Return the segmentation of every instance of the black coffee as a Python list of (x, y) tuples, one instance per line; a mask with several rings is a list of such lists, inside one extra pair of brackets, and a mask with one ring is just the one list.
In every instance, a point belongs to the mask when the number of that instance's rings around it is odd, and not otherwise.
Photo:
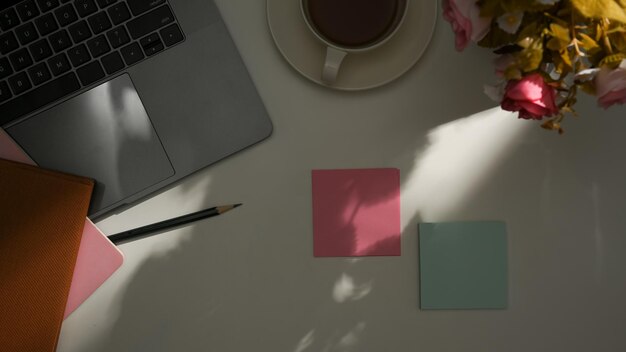
[(307, 0), (307, 8), (309, 20), (321, 36), (329, 41), (344, 47), (357, 48), (371, 45), (384, 38), (393, 31), (404, 8), (405, 1), (395, 0)]

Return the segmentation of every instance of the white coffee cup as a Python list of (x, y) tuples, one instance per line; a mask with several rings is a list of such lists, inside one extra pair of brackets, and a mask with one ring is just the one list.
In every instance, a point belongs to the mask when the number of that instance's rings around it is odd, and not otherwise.
[(331, 85), (336, 81), (342, 63), (347, 54), (358, 54), (378, 48), (394, 36), (400, 27), (407, 13), (409, 0), (378, 0), (374, 1), (362, 0), (300, 0), (301, 12), (305, 22), (310, 30), (317, 39), (327, 47), (326, 56), (321, 75), (321, 80), (325, 83)]

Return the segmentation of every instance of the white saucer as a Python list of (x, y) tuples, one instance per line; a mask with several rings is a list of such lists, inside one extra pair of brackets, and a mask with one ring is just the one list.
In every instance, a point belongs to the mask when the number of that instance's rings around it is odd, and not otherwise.
[(409, 0), (408, 12), (401, 26), (393, 37), (386, 43), (380, 47), (364, 53), (347, 55), (343, 62), (336, 82), (331, 86), (321, 82), (321, 72), (326, 53), (326, 48), (310, 31), (303, 19), (300, 8), (300, 0), (267, 0), (267, 14), (269, 27), (274, 40), (279, 50), (285, 58), (296, 70), (309, 79), (321, 85), (340, 90), (362, 90), (381, 86), (394, 80), (409, 70), (420, 58), (431, 40), (438, 14), (438, 0)]

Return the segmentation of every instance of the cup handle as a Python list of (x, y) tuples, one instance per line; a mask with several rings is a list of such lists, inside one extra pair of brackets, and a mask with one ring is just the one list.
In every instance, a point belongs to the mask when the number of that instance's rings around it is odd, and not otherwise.
[(339, 69), (344, 58), (348, 54), (345, 52), (331, 47), (327, 47), (327, 52), (322, 74), (322, 82), (329, 84), (334, 84), (336, 80), (338, 73)]

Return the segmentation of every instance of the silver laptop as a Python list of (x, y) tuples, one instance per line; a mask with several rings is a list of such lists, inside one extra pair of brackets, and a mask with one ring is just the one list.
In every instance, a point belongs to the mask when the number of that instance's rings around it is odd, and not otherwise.
[(271, 122), (215, 4), (210, 0), (11, 0), (0, 3), (0, 124), (39, 166), (94, 178), (96, 182), (90, 213), (91, 218), (101, 216), (123, 205), (131, 203), (200, 169), (262, 140), (272, 134)]

